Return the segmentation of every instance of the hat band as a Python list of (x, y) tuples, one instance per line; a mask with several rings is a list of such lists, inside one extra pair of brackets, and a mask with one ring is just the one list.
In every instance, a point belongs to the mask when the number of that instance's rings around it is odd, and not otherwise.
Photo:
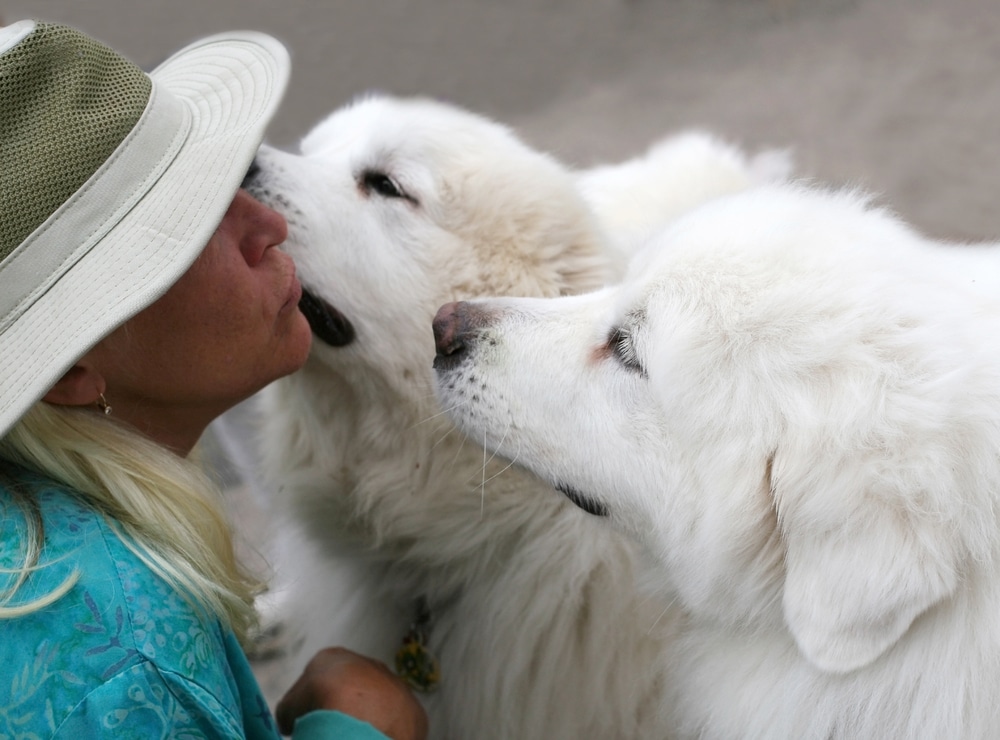
[[(154, 80), (148, 104), (136, 125), (101, 167), (64, 203), (0, 264), (0, 275), (6, 287), (0, 297), (1, 334), (68, 270), (105, 237), (144, 196), (161, 176), (178, 153), (191, 128), (191, 114), (183, 102), (165, 90), (159, 89)], [(20, 292), (17, 286), (27, 286)]]

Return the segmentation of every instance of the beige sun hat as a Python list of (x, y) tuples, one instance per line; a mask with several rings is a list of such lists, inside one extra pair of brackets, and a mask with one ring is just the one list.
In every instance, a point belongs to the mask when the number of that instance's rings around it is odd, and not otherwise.
[(184, 48), (148, 75), (113, 50), (70, 27), (23, 20), (0, 31), (0, 437), (94, 344), (159, 297), (186, 271), (210, 239), (236, 193), (284, 91), (290, 67), (286, 49), (272, 37), (250, 31), (211, 36)]

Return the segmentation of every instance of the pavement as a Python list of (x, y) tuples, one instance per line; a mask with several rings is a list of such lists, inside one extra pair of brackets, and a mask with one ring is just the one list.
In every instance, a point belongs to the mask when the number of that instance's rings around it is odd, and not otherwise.
[[(4, 22), (30, 16), (72, 24), (116, 47), (147, 69), (187, 42), (216, 31), (245, 28), (269, 32), (288, 44), (294, 61), (291, 87), (267, 137), (272, 144), (290, 148), (328, 111), (369, 90), (441, 98), (513, 125), (529, 143), (579, 167), (629, 157), (669, 132), (692, 127), (707, 128), (748, 149), (790, 148), (799, 173), (826, 184), (865, 187), (921, 230), (940, 238), (964, 242), (1000, 238), (1000, 5), (994, 0), (493, 0), (75, 0), (7, 0), (0, 9)], [(261, 519), (253, 498), (230, 476), (232, 502), (251, 549), (260, 549)], [(259, 664), (260, 677), (273, 697), (266, 664)]]

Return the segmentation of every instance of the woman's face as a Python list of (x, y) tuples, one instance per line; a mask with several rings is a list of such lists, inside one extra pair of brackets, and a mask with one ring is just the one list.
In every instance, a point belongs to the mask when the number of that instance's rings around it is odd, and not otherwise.
[(310, 327), (298, 308), (301, 290), (292, 259), (275, 247), (286, 239), (287, 226), (283, 217), (240, 189), (211, 240), (195, 263), (167, 293), (98, 344), (87, 356), (106, 381), (105, 394), (115, 417), (129, 422), (155, 440), (186, 454), (211, 420), (272, 381), (303, 366), (311, 343)]

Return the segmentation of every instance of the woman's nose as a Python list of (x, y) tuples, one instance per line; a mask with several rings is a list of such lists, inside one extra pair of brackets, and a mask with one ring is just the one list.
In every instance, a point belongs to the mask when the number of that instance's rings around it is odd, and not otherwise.
[(245, 191), (240, 189), (233, 204), (234, 216), (240, 219), (242, 227), (240, 233), (241, 250), (248, 265), (252, 267), (259, 263), (267, 249), (279, 245), (286, 240), (288, 232), (287, 222), (283, 215), (258, 200)]

